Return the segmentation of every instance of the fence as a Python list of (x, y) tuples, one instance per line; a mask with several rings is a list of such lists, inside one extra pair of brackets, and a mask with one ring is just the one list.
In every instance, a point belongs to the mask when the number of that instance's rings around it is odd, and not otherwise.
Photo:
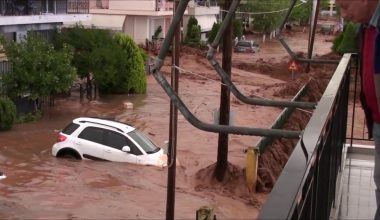
[(337, 185), (337, 181), (343, 168), (345, 157), (345, 149), (348, 108), (350, 74), (352, 69), (357, 68), (353, 66), (355, 59), (351, 54), (346, 54), (341, 60), (336, 70), (302, 136), (283, 170), (259, 216), (258, 219), (329, 219), (331, 210), (336, 205), (335, 197)]
[(0, 61), (0, 77), (4, 75), (5, 74), (10, 71), (11, 67), (10, 63), (8, 61), (4, 60), (5, 61)]

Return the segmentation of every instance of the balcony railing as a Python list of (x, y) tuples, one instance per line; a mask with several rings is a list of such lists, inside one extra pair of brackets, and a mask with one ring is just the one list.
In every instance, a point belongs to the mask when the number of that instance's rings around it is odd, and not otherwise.
[(207, 7), (218, 6), (217, 1), (215, 0), (195, 0), (195, 4), (196, 8), (198, 6), (205, 6)]
[(351, 70), (355, 68), (357, 74), (357, 68), (352, 65), (356, 61), (350, 54), (346, 54), (342, 59), (333, 76), (309, 122), (300, 141), (298, 143), (284, 168), (258, 218), (259, 219), (329, 219), (332, 208), (337, 208), (337, 201), (335, 201), (337, 189), (337, 181), (341, 175), (344, 164), (346, 147), (345, 146), (348, 108), (349, 88)]
[(17, 1), (9, 0), (0, 0), (0, 15), (5, 16), (21, 16), (30, 15), (53, 14), (89, 14), (89, 0), (21, 0)]
[(164, 0), (156, 0), (156, 9), (154, 10), (159, 11), (164, 11), (173, 10), (173, 2), (171, 2)]

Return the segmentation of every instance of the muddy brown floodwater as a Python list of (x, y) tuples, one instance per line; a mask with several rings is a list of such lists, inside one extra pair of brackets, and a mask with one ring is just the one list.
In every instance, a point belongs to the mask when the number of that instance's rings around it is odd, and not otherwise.
[[(55, 141), (58, 132), (74, 118), (80, 116), (106, 117), (129, 123), (141, 130), (160, 146), (168, 139), (169, 107), (169, 98), (150, 75), (148, 81), (148, 90), (146, 95), (133, 95), (101, 96), (99, 100), (80, 103), (76, 92), (69, 98), (57, 100), (54, 108), (44, 108), (43, 118), (37, 122), (15, 125), (11, 131), (0, 133), (0, 170), (6, 174), (7, 178), (0, 182), (0, 218), (35, 219), (74, 219), (78, 218), (101, 219), (165, 219), (167, 169), (148, 166), (141, 166), (124, 163), (89, 161), (73, 161), (55, 158), (51, 154), (51, 147)], [(194, 219), (196, 210), (204, 205), (212, 207), (218, 219), (255, 219), (267, 196), (267, 192), (260, 192), (252, 196), (248, 192), (244, 182), (244, 170), (246, 157), (244, 150), (258, 142), (258, 137), (230, 135), (228, 160), (230, 164), (226, 179), (222, 182), (218, 182), (211, 178), (217, 155), (218, 134), (200, 131), (191, 125), (179, 113), (178, 124), (178, 145), (177, 156), (178, 160), (176, 186), (176, 219)], [(233, 54), (232, 78), (242, 93), (266, 98), (290, 99), (293, 94), (285, 94), (282, 89), (289, 89), (291, 76), (283, 66), (289, 59), (285, 51), (278, 42), (266, 42), (258, 54)], [(180, 95), (190, 110), (203, 122), (213, 123), (215, 110), (219, 107), (220, 89), (219, 78), (205, 59), (205, 55), (191, 49), (184, 49), (180, 65), (192, 73), (182, 73), (180, 77)], [(283, 109), (245, 105), (232, 96), (231, 103), (234, 125), (241, 126), (268, 128)], [(304, 48), (307, 43), (307, 34), (299, 33), (296, 37), (292, 36), (289, 42), (296, 51), (304, 52)], [(318, 54), (325, 54), (329, 52), (331, 44), (324, 41), (327, 36), (318, 36), (316, 46)], [(126, 101), (134, 103), (134, 110), (125, 110), (122, 103)], [(164, 71), (170, 72), (170, 59), (166, 59)], [(308, 75), (296, 74), (296, 79), (304, 78), (307, 82)], [(333, 73), (334, 66), (323, 71)], [(253, 62), (262, 66), (251, 67)]]

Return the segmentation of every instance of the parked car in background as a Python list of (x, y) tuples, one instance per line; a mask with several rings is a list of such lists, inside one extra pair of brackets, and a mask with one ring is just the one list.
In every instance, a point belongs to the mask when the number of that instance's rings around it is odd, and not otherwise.
[(238, 40), (234, 47), (234, 51), (237, 52), (248, 52), (255, 53), (259, 51), (259, 46), (255, 41), (245, 40)]
[(75, 119), (65, 128), (58, 134), (57, 143), (53, 144), (52, 151), (53, 156), (77, 159), (79, 160), (84, 159), (101, 160), (119, 162), (125, 162), (144, 165), (150, 165), (162, 167), (166, 166), (167, 162), (167, 158), (162, 149), (158, 147), (147, 137), (142, 133), (133, 127), (127, 124), (110, 120), (95, 118), (82, 117)]

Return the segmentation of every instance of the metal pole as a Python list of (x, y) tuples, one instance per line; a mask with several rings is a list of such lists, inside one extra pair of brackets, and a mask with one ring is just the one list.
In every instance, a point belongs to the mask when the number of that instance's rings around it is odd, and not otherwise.
[[(166, 220), (174, 220), (175, 206), (175, 196), (176, 174), (176, 166), (177, 134), (178, 110), (173, 101), (171, 99), (170, 104), (169, 140), (168, 153), (168, 171), (167, 190), (166, 213)], [(180, 46), (180, 25), (177, 25), (175, 29), (174, 39), (173, 43), (173, 47), (172, 62), (174, 66), (179, 66)], [(177, 95), (178, 94), (179, 82), (179, 70), (176, 68), (172, 68), (171, 81), (171, 85)], [(174, 1), (173, 14), (174, 15), (178, 7), (178, 1)]]
[(173, 39), (174, 35), (174, 30), (179, 24), (187, 6), (189, 0), (180, 0), (179, 4), (172, 22), (170, 26), (163, 44), (160, 50), (159, 54), (151, 71), (156, 80), (161, 86), (185, 118), (189, 123), (198, 128), (205, 131), (219, 133), (227, 133), (243, 135), (269, 136), (274, 137), (297, 138), (303, 133), (299, 131), (294, 131), (274, 129), (252, 128), (235, 126), (219, 125), (205, 123), (201, 121), (192, 114), (183, 102), (170, 85), (160, 71), (163, 64), (163, 61), (170, 47), (170, 43)]
[(268, 100), (260, 98), (254, 98), (248, 97), (244, 95), (239, 91), (231, 80), (231, 78), (223, 69), (215, 57), (215, 52), (218, 45), (226, 29), (231, 25), (231, 21), (233, 17), (235, 11), (239, 4), (239, 0), (233, 0), (227, 14), (224, 18), (220, 28), (214, 40), (210, 46), (207, 54), (207, 58), (218, 74), (222, 79), (223, 83), (227, 85), (231, 91), (235, 96), (237, 98), (241, 101), (247, 104), (256, 105), (266, 106), (283, 107), (290, 107), (307, 108), (312, 109), (316, 107), (316, 103), (301, 102), (280, 101), (276, 100)]
[(279, 38), (278, 38), (280, 42), (292, 58), (297, 61), (304, 63), (308, 63), (325, 64), (339, 64), (340, 60), (336, 60), (318, 59), (311, 59), (301, 58), (296, 55), (290, 48), (281, 35)]
[(286, 15), (285, 15), (284, 19), (281, 24), (280, 26), (278, 35), (280, 35), (286, 23), (287, 22), (290, 15), (293, 9), (294, 8), (297, 1), (298, 0), (292, 0), (291, 5), (290, 5)]
[[(308, 59), (310, 59), (312, 58), (312, 54), (314, 47), (314, 43), (316, 30), (318, 18), (318, 14), (319, 10), (320, 0), (314, 0), (313, 3), (313, 8), (312, 13), (313, 11), (311, 22), (309, 41), (308, 55)], [(306, 70), (305, 72), (308, 73), (310, 72), (310, 63), (307, 63)]]
[(163, 64), (163, 61), (169, 50), (171, 42), (172, 41), (177, 27), (180, 23), (181, 21), (188, 4), (189, 0), (180, 0), (176, 11), (171, 24), (168, 31), (167, 30), (166, 36), (163, 42), (156, 60), (154, 66), (152, 70), (153, 73), (157, 71), (159, 71)]
[[(218, 181), (222, 181), (226, 172), (228, 163), (228, 133), (219, 133), (218, 140), (218, 145), (217, 162), (215, 171), (216, 177)], [(228, 25), (224, 31), (223, 40), (223, 48), (222, 67), (225, 73), (231, 78), (232, 60), (232, 25)], [(224, 125), (229, 125), (230, 103), (230, 91), (227, 85), (221, 84), (220, 104), (219, 119), (219, 124)], [(225, 0), (225, 5), (224, 5), (226, 12), (230, 8), (231, 0)]]

